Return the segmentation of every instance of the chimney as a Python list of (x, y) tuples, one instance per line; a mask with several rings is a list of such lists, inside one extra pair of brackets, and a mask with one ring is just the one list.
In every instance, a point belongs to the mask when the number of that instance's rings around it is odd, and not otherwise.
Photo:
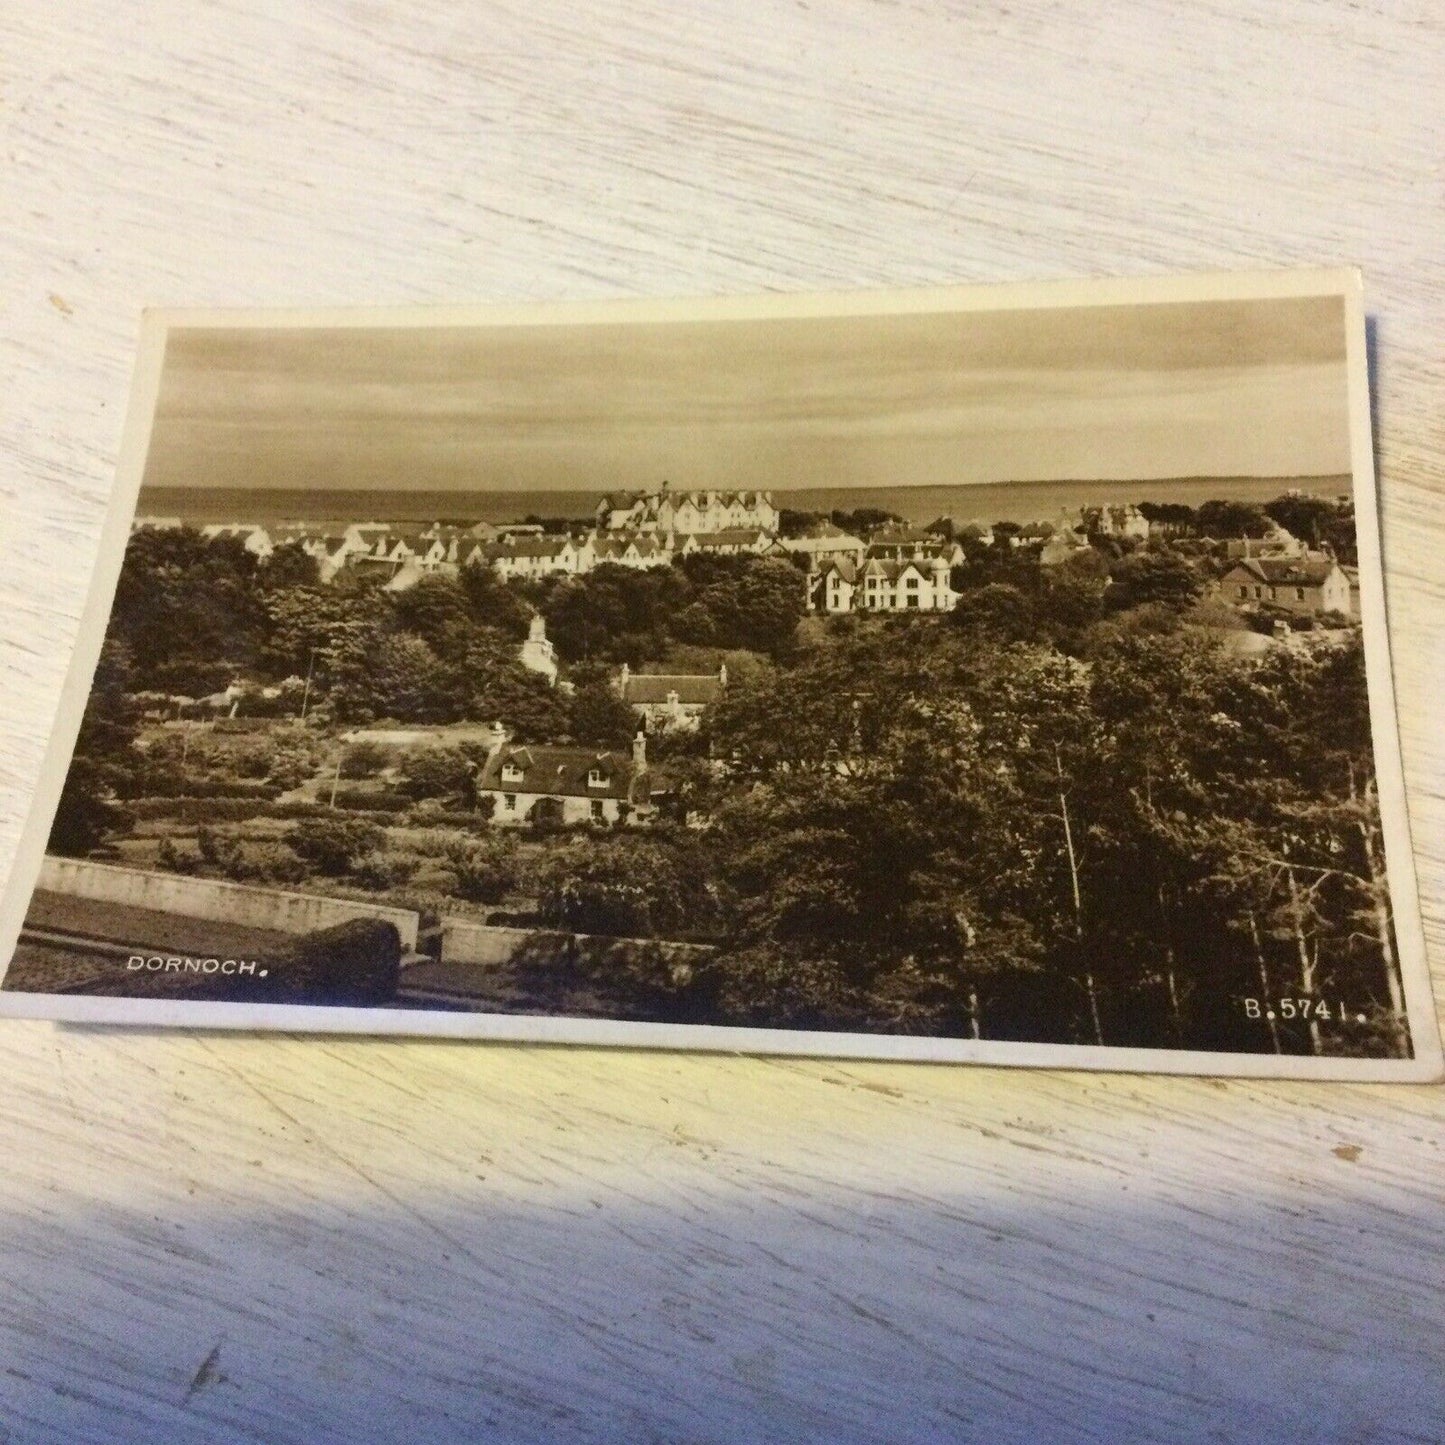
[(719, 669), (719, 678), (720, 686), (725, 688), (727, 684), (727, 668), (725, 662), (720, 664)]
[(633, 763), (635, 771), (640, 774), (647, 768), (646, 749), (646, 739), (645, 732), (640, 728), (633, 741), (632, 748)]
[(628, 685), (630, 677), (630, 666), (624, 661), (621, 666), (619, 677), (619, 692), (624, 694)]

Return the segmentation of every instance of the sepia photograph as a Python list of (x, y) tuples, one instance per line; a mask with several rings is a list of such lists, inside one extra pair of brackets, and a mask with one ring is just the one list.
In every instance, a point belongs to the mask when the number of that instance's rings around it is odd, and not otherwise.
[(1353, 272), (679, 302), (327, 313), (161, 312), (147, 315), (114, 509), (54, 748), (6, 902), (0, 1012), (89, 1021), (390, 1032), (1209, 1073), (1417, 1080), (1440, 1071), (1396, 741), (1373, 484), (1363, 310)]

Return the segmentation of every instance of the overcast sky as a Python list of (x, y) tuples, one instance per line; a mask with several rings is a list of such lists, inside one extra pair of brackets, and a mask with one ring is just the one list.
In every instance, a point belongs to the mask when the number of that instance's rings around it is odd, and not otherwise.
[(1330, 297), (978, 313), (457, 328), (317, 329), (172, 329), (144, 482), (150, 486), (537, 490), (733, 486), (788, 488), (954, 484), (983, 481), (1336, 474), (1350, 470), (1342, 302)]

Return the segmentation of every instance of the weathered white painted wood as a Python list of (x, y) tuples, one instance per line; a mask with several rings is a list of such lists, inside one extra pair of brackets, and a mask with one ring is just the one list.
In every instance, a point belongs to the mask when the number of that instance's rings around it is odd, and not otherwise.
[[(148, 1035), (8, 1023), (2, 1030), (6, 1105), (0, 1117), (0, 1441), (737, 1440), (1434, 1440), (1445, 1434), (1439, 1274), (1445, 1095), (1437, 1090), (1199, 1082), (418, 1043)], [(1436, 706), (1445, 670), (1444, 245), (1440, 150), (1445, 20), (1434, 5), (1152, 0), (1131, 4), (722, 3), (331, 5), (64, 2), (0, 7), (0, 336), (7, 390), (0, 411), (0, 869), (8, 866), (52, 716), (109, 485), (141, 304), (317, 304), (701, 293), (1359, 261), (1378, 320), (1379, 451), (1402, 726), (1437, 992), (1445, 946), (1445, 743)]]

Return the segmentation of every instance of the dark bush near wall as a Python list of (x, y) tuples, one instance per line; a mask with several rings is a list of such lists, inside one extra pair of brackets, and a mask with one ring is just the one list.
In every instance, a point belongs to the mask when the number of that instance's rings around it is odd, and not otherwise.
[(400, 973), (401, 944), (397, 927), (385, 919), (357, 918), (300, 937), (289, 957), (277, 960), (267, 980), (275, 979), (278, 1001), (341, 1006), (367, 1006), (387, 1003), (394, 997)]

